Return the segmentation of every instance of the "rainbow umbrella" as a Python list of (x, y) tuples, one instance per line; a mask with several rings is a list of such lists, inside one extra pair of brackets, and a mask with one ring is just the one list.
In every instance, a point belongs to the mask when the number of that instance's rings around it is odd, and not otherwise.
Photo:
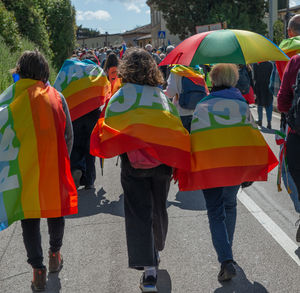
[(225, 29), (206, 32), (194, 35), (181, 42), (159, 65), (178, 64), (189, 66), (193, 66), (201, 64), (225, 63), (246, 64), (267, 61), (288, 61), (289, 57), (277, 46), (267, 38), (259, 34), (250, 31)]

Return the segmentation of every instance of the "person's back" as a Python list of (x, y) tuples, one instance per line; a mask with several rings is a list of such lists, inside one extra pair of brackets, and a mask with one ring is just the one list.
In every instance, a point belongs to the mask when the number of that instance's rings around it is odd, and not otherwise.
[(177, 65), (171, 69), (165, 92), (168, 97), (173, 99), (173, 103), (176, 107), (178, 111), (183, 124), (185, 128), (190, 131), (191, 124), (193, 112), (197, 103), (208, 94), (208, 90), (203, 76), (198, 71), (186, 66)]
[[(18, 61), (13, 73), (19, 74), (20, 79), (6, 90), (0, 97), (0, 117), (5, 117), (9, 108), (11, 115), (9, 123), (11, 122), (10, 133), (15, 135), (14, 144), (9, 147), (10, 156), (14, 153), (14, 157), (7, 157), (10, 164), (15, 167), (16, 175), (9, 177), (15, 179), (8, 182), (3, 182), (2, 187), (6, 190), (5, 184), (9, 183), (10, 211), (13, 216), (13, 220), (21, 219), (22, 233), (29, 263), (33, 269), (32, 290), (43, 291), (46, 286), (46, 268), (43, 262), (40, 229), (40, 218), (47, 218), (50, 239), (49, 260), (49, 272), (58, 272), (62, 267), (62, 258), (60, 252), (64, 231), (64, 216), (77, 213), (77, 192), (71, 176), (69, 155), (72, 149), (73, 137), (72, 126), (69, 111), (64, 97), (48, 84), (49, 68), (47, 61), (41, 53), (36, 50), (24, 52)], [(18, 184), (17, 188), (11, 188), (13, 183), (17, 183), (18, 178), (22, 178), (22, 183)], [(12, 222), (11, 216), (9, 212), (7, 223)], [(1, 211), (0, 211), (0, 220), (4, 219)], [(0, 231), (3, 225), (0, 221)]]
[[(294, 96), (294, 86), (296, 82), (296, 78), (299, 70), (300, 70), (300, 55), (294, 55), (289, 61), (285, 69), (282, 79), (282, 81), (278, 95), (278, 101), (277, 106), (279, 111), (285, 114), (290, 110)], [(292, 130), (288, 134), (286, 141), (286, 154), (288, 169), (292, 177), (297, 188), (298, 194), (298, 199), (293, 193), (291, 197), (294, 202), (295, 206), (299, 206), (300, 200), (300, 154), (299, 150), (300, 146), (300, 136)], [(288, 31), (289, 37), (295, 37), (300, 35), (300, 16), (299, 14), (292, 17), (289, 22), (288, 27)], [(296, 234), (296, 241), (300, 243), (300, 224)]]

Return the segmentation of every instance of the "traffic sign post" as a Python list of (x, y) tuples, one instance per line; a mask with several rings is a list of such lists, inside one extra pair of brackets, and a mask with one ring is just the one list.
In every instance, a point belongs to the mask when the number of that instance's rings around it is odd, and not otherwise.
[(158, 31), (158, 38), (161, 39), (165, 39), (166, 37), (166, 32), (164, 31)]

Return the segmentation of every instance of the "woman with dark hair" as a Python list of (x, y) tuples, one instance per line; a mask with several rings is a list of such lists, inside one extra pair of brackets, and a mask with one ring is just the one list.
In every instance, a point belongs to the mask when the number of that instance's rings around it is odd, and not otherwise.
[[(38, 162), (34, 160), (35, 155), (28, 150), (26, 155), (26, 159), (30, 164), (30, 169), (23, 180), (22, 201), (31, 200), (27, 198), (34, 196), (25, 188), (26, 184), (31, 186), (31, 190), (35, 190), (34, 185), (37, 181), (39, 188), (36, 189), (39, 194), (40, 206), (45, 205), (47, 194), (53, 195), (52, 201), (58, 197), (56, 185), (52, 183), (58, 180), (58, 188), (68, 205), (72, 199), (72, 195), (75, 196), (77, 202), (77, 195), (70, 171), (69, 156), (71, 152), (73, 141), (73, 136), (72, 125), (67, 104), (64, 97), (52, 87), (47, 85), (49, 76), (49, 67), (47, 61), (39, 51), (25, 51), (17, 62), (16, 68), (11, 71), (19, 75), (20, 79), (12, 86), (18, 94), (12, 106), (16, 107), (17, 101), (20, 105), (29, 104), (39, 110), (34, 113), (37, 123), (35, 126), (35, 135), (39, 144)], [(49, 236), (50, 236), (49, 263), (49, 273), (59, 272), (62, 267), (63, 261), (60, 252), (64, 233), (65, 221), (63, 216), (56, 216), (62, 213), (63, 201), (58, 211), (54, 209), (55, 203), (50, 206), (44, 206), (44, 211), (35, 211), (34, 201), (32, 198), (27, 214), (32, 215), (34, 218), (27, 217), (21, 221), (24, 242), (28, 258), (28, 263), (33, 267), (33, 274), (32, 289), (35, 291), (43, 291), (46, 286), (46, 268), (43, 262), (43, 255), (41, 243), (40, 224), (40, 219), (47, 208), (51, 211), (52, 217), (47, 219)], [(29, 127), (31, 117), (21, 117), (22, 121), (24, 136), (18, 138), (20, 141), (20, 145), (28, 145), (31, 134)], [(53, 170), (58, 163), (66, 178), (57, 178), (59, 175), (46, 170)], [(43, 140), (42, 137), (47, 138), (47, 144), (42, 144)], [(49, 176), (46, 179), (46, 184), (43, 177), (46, 172)], [(55, 152), (58, 156), (57, 162), (53, 156)], [(53, 139), (53, 132), (56, 139)]]
[(114, 53), (110, 53), (112, 54), (109, 54), (105, 62), (103, 69), (105, 72), (111, 84), (111, 95), (113, 95), (121, 86), (121, 80), (118, 76), (118, 68), (119, 60), (116, 54)]

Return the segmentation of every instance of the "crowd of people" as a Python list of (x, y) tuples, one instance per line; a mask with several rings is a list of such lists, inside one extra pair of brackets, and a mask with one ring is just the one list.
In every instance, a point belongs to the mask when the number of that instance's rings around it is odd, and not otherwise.
[[(36, 97), (45, 102), (42, 106), (61, 115), (64, 135), (64, 146), (70, 155), (70, 168), (76, 188), (82, 186), (86, 189), (95, 188), (96, 171), (95, 166), (95, 157), (91, 153), (91, 136), (95, 136), (95, 141), (99, 140), (99, 149), (104, 155), (113, 153), (121, 156), (121, 184), (124, 191), (125, 226), (129, 267), (143, 271), (140, 283), (141, 292), (157, 292), (157, 271), (160, 261), (160, 253), (165, 247), (168, 228), (168, 217), (166, 205), (172, 174), (175, 169), (189, 169), (182, 165), (178, 149), (172, 150), (174, 157), (166, 159), (165, 137), (176, 130), (184, 142), (183, 150), (190, 148), (189, 138), (192, 133), (209, 127), (206, 117), (210, 117), (212, 110), (207, 105), (216, 100), (229, 109), (238, 105), (239, 113), (229, 118), (245, 130), (251, 125), (255, 128), (249, 106), (256, 100), (258, 115), (257, 125), (263, 127), (263, 106), (267, 115), (267, 128), (271, 130), (272, 109), (274, 92), (269, 87), (272, 75), (276, 73), (276, 66), (268, 61), (250, 66), (229, 64), (201, 65), (192, 68), (180, 65), (158, 67), (159, 63), (173, 50), (175, 46), (169, 46), (164, 50), (156, 50), (149, 44), (143, 48), (123, 48), (79, 49), (73, 52), (71, 59), (80, 61), (89, 60), (104, 70), (109, 87), (110, 97), (101, 107), (97, 107), (76, 119), (71, 119), (67, 101), (64, 96), (49, 85), (49, 69), (47, 61), (39, 51), (27, 51), (19, 59), (13, 73), (19, 75), (19, 82), (25, 79), (40, 81), (40, 86), (45, 93), (49, 87), (53, 89), (53, 102), (46, 103), (49, 94), (40, 94)], [(245, 185), (256, 178), (266, 178), (266, 174), (252, 174), (248, 177), (242, 172), (234, 177), (230, 183), (202, 189), (206, 204), (212, 241), (220, 264), (218, 278), (220, 282), (231, 280), (236, 274), (236, 265), (232, 249), (237, 213), (237, 193), (241, 185)], [(46, 287), (46, 266), (44, 265), (40, 230), (40, 216), (33, 218), (26, 218), (21, 221), (24, 242), (29, 263), (33, 269), (32, 290), (43, 291)], [(287, 134), (286, 145), (287, 169), (283, 168), (282, 176), (288, 187), (297, 212), (300, 213), (300, 156), (297, 150), (300, 143), (300, 136), (292, 127)], [(139, 134), (135, 140), (128, 140), (128, 135), (125, 131), (126, 126), (112, 123), (112, 113), (120, 111), (125, 113), (135, 107), (130, 117), (131, 133), (140, 133), (145, 130), (138, 126), (152, 117), (143, 111), (151, 106), (171, 129), (161, 128), (161, 133), (153, 132), (155, 143), (150, 143)], [(300, 56), (296, 55), (291, 58), (283, 72), (278, 98), (278, 108), (283, 114), (283, 120), (293, 105), (295, 80), (300, 67)], [(64, 233), (65, 221), (63, 216), (47, 218), (50, 238), (49, 261), (49, 272), (59, 272), (63, 264), (63, 259), (60, 253)], [(288, 28), (290, 38), (300, 36), (300, 15), (296, 15), (290, 20)], [(107, 125), (125, 139), (109, 143), (105, 142)], [(220, 114), (216, 114), (216, 121), (222, 121), (225, 114), (218, 107)], [(241, 138), (228, 135), (228, 141), (237, 141)], [(58, 156), (60, 164), (67, 164), (64, 156)], [(300, 228), (295, 238), (300, 243)], [(41, 129), (46, 136), (48, 134), (41, 123)], [(232, 157), (239, 157), (238, 153), (233, 152)], [(62, 191), (65, 197), (69, 196), (67, 191)], [(150, 121), (149, 125), (156, 126), (154, 121)], [(138, 102), (130, 102), (136, 96)], [(287, 131), (287, 123), (281, 123)], [(39, 197), (43, 198), (43, 193), (40, 189)], [(129, 121), (122, 121), (129, 127)], [(123, 146), (117, 146), (118, 142), (122, 142)], [(4, 99), (1, 94), (0, 103)], [(102, 130), (97, 133), (98, 126)]]

